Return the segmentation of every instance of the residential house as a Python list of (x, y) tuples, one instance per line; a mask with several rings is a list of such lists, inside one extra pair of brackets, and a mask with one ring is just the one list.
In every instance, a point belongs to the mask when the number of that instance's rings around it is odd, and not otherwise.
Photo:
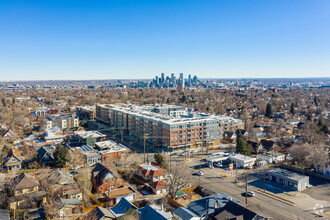
[(116, 219), (116, 218), (112, 212), (107, 208), (105, 208), (97, 206), (96, 208), (95, 208), (84, 217), (85, 220), (112, 220)]
[(136, 211), (137, 207), (130, 202), (130, 201), (125, 198), (122, 198), (117, 204), (116, 206), (111, 208), (110, 211), (115, 217), (116, 219), (124, 217), (126, 215), (132, 215), (136, 214)]
[(168, 191), (169, 187), (169, 183), (168, 185), (165, 181), (162, 180), (158, 180), (160, 181), (157, 181), (149, 183), (149, 186), (153, 192), (153, 193), (158, 194), (164, 193)]
[(161, 168), (160, 168), (158, 164), (153, 162), (149, 162), (149, 163), (140, 164), (138, 169), (136, 175), (143, 178), (145, 181), (152, 182), (166, 179), (168, 176), (168, 172), (165, 170)]
[(59, 211), (59, 216), (62, 217), (68, 217), (74, 214), (78, 214), (83, 212), (83, 208), (82, 201), (78, 199), (69, 199), (59, 198), (55, 203), (55, 205)]
[(9, 172), (13, 171), (17, 171), (21, 169), (22, 161), (20, 154), (20, 152), (13, 149), (10, 149), (10, 150), (7, 155), (4, 159), (3, 167)]
[(99, 163), (97, 163), (93, 169), (92, 172), (92, 179), (93, 191), (97, 193), (103, 193), (109, 190), (113, 190), (118, 188), (122, 186), (122, 184), (118, 178), (106, 167)]
[(263, 138), (264, 137), (263, 130), (260, 126), (260, 129), (259, 127), (257, 128), (253, 128), (249, 130), (249, 133), (253, 135), (259, 140)]
[(13, 193), (13, 198), (12, 196), (9, 200), (11, 210), (12, 209), (21, 207), (23, 205), (28, 205), (25, 203), (29, 203), (31, 204), (27, 204), (32, 207), (33, 205), (37, 207), (40, 206), (41, 203), (45, 202), (45, 192), (39, 191), (39, 183), (36, 177), (31, 174), (25, 173), (21, 173), (21, 174), (11, 179), (10, 184), (11, 190)]
[(223, 137), (223, 141), (230, 143), (236, 143), (236, 139), (237, 137), (235, 133), (236, 132), (226, 131), (225, 131)]
[(173, 216), (172, 216), (171, 212), (168, 212), (164, 211), (163, 207), (160, 208), (155, 205), (150, 205), (146, 204), (145, 207), (137, 209), (138, 219), (141, 220), (155, 220), (153, 219), (162, 220), (171, 220)]
[(200, 220), (201, 218), (193, 212), (188, 209), (185, 207), (180, 207), (176, 209), (173, 212), (174, 219), (179, 220)]
[(228, 201), (223, 207), (216, 210), (214, 214), (211, 215), (211, 219), (216, 220), (231, 220), (235, 219), (254, 220), (266, 220), (270, 219), (270, 217), (266, 217), (255, 212), (243, 206), (236, 202), (232, 201)]
[(285, 154), (274, 151), (270, 151), (265, 153), (259, 154), (255, 157), (259, 160), (263, 160), (270, 164), (273, 163), (277, 163), (281, 161), (284, 161), (285, 159)]
[(9, 129), (5, 129), (7, 128), (0, 127), (0, 143), (3, 143), (13, 141), (17, 138), (16, 134), (12, 131)]
[(240, 201), (230, 196), (225, 193), (217, 193), (219, 194), (215, 194), (205, 197), (204, 197), (198, 200), (193, 201), (188, 204), (188, 209), (194, 213), (200, 218), (206, 218), (206, 214), (209, 217), (217, 213), (215, 212), (217, 211), (225, 206), (228, 202), (233, 201), (239, 203)]
[(275, 141), (263, 139), (261, 140), (260, 141), (260, 148), (265, 151), (276, 151), (276, 149), (277, 145)]
[(253, 154), (257, 154), (263, 149), (260, 147), (260, 143), (257, 141), (247, 141), (247, 142), (250, 147), (252, 155)]
[(122, 199), (124, 199), (128, 201), (132, 201), (136, 199), (136, 194), (135, 190), (134, 190), (130, 187), (122, 187), (124, 188), (120, 188), (112, 190), (106, 191), (105, 193), (109, 199), (110, 202), (108, 203), (111, 205), (115, 205), (119, 203)]
[(52, 171), (48, 177), (48, 182), (50, 190), (51, 195), (52, 194), (56, 193), (62, 197), (60, 198), (73, 199), (77, 199), (82, 200), (82, 193), (77, 184), (73, 179), (72, 175), (68, 173), (61, 171), (57, 169)]
[(42, 147), (37, 151), (37, 159), (40, 165), (43, 166), (52, 166), (55, 160), (54, 156), (53, 155), (53, 150), (50, 148), (46, 146)]

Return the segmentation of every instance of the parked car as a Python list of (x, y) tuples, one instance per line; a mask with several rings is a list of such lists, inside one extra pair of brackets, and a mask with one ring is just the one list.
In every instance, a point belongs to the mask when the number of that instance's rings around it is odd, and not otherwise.
[(217, 167), (222, 168), (224, 166), (220, 163), (214, 163), (214, 166)]
[(200, 170), (196, 172), (197, 175), (202, 176), (203, 176), (204, 172), (203, 174), (203, 171)]
[(172, 156), (174, 156), (178, 155), (178, 153), (173, 153)]
[(256, 194), (252, 191), (247, 191), (247, 193), (246, 194), (251, 197), (254, 197), (255, 195)]

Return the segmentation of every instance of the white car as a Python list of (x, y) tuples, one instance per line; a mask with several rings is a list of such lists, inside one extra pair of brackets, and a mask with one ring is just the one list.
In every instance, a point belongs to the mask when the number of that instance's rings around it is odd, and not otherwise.
[(215, 168), (216, 167), (219, 167), (220, 168), (224, 166), (220, 163), (214, 163)]
[(246, 194), (251, 197), (254, 197), (255, 195), (256, 194), (252, 191), (247, 191), (247, 193)]
[(204, 172), (203, 174), (203, 171), (200, 170), (196, 172), (197, 175), (202, 176), (203, 176)]

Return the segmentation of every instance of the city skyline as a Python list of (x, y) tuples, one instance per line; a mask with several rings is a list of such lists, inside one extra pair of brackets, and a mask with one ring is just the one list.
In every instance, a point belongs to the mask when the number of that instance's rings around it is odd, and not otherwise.
[(330, 20), (330, 16), (327, 12), (330, 7), (329, 1), (312, 2), (308, 1), (204, 1), (90, 1), (78, 2), (68, 1), (0, 1), (0, 24), (5, 34), (0, 35), (0, 70), (1, 80), (7, 81), (18, 80), (87, 80), (110, 79), (150, 79), (160, 73), (183, 73), (197, 75), (201, 78), (291, 78), (326, 77), (330, 75), (330, 30), (326, 27)]

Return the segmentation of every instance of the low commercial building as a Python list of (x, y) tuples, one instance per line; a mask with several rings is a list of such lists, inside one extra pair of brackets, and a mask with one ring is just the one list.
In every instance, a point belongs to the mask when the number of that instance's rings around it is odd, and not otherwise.
[(79, 142), (83, 145), (87, 145), (94, 146), (97, 142), (101, 142), (106, 136), (107, 135), (100, 133), (102, 132), (94, 131), (77, 131), (74, 133), (78, 136)]
[(82, 153), (84, 155), (85, 161), (87, 164), (91, 164), (100, 163), (102, 162), (101, 157), (102, 157), (101, 153), (100, 153), (88, 145), (83, 145), (82, 147), (78, 147), (78, 148)]
[(281, 161), (284, 161), (285, 159), (285, 154), (273, 151), (271, 151), (266, 153), (260, 154), (259, 154), (255, 157), (259, 160), (263, 160), (267, 162), (268, 163), (277, 163)]
[(101, 154), (102, 160), (102, 162), (108, 162), (116, 159), (121, 158), (122, 154), (126, 152), (129, 152), (129, 149), (123, 145), (110, 140), (106, 140), (108, 141), (104, 141), (95, 143), (96, 147), (99, 151), (97, 151)]
[(309, 176), (302, 175), (294, 172), (283, 169), (277, 168), (279, 169), (275, 169), (268, 172), (268, 177), (270, 181), (274, 182), (283, 186), (286, 187), (291, 190), (298, 191), (305, 189), (309, 184)]
[(233, 155), (229, 156), (229, 159), (231, 162), (236, 164), (237, 162), (237, 167), (244, 168), (251, 167), (255, 164), (256, 158), (254, 158), (240, 154), (235, 154), (237, 155)]

